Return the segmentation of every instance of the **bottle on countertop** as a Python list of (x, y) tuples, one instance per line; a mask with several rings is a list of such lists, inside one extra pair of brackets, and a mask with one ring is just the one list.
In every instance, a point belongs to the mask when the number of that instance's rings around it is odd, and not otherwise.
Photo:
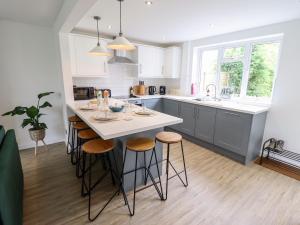
[(102, 98), (102, 92), (99, 88), (96, 93), (97, 103), (98, 108), (101, 104)]
[(191, 88), (191, 95), (193, 96), (197, 94), (197, 87), (195, 83), (192, 83)]
[(107, 105), (109, 104), (109, 99), (108, 101), (109, 96), (109, 92), (106, 90), (103, 91), (104, 104)]
[(134, 97), (134, 91), (132, 85), (130, 88), (130, 97)]

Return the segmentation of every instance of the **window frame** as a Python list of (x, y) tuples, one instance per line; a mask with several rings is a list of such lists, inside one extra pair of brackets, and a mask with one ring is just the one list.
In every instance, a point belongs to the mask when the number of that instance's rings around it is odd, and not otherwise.
[[(220, 97), (220, 89), (221, 67), (224, 62), (225, 63), (241, 61), (243, 64), (243, 72), (241, 84), (241, 92), (239, 97), (235, 97), (234, 99), (243, 101), (244, 100), (257, 103), (257, 100), (265, 98), (262, 97), (247, 96), (247, 91), (249, 80), (252, 55), (253, 46), (259, 44), (267, 44), (278, 43), (279, 45), (276, 67), (274, 69), (274, 74), (272, 92), (270, 98), (267, 99), (267, 104), (271, 102), (273, 95), (274, 91), (274, 87), (277, 77), (280, 60), (282, 45), (283, 34), (273, 35), (274, 36), (263, 37), (247, 40), (238, 41), (218, 44), (203, 46), (199, 46), (195, 48), (197, 52), (196, 56), (198, 60), (193, 61), (199, 65), (193, 68), (196, 68), (194, 79), (197, 85), (199, 85), (199, 91), (204, 88), (200, 87), (202, 78), (202, 60), (203, 52), (208, 51), (214, 50), (218, 50), (217, 69), (216, 74), (216, 78), (215, 82), (217, 90), (217, 97)], [(238, 47), (244, 47), (244, 55), (245, 56), (238, 58), (242, 60), (232, 59), (225, 59), (224, 54), (225, 50), (231, 48), (236, 48)], [(205, 95), (207, 93), (200, 92), (201, 95)]]

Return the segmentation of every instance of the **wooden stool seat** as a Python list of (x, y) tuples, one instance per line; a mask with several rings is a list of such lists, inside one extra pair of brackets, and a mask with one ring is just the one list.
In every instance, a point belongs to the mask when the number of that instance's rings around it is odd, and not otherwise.
[(138, 152), (144, 152), (153, 149), (155, 146), (155, 142), (150, 138), (132, 138), (134, 139), (129, 139), (127, 142), (127, 148), (130, 150)]
[(80, 139), (87, 140), (93, 139), (98, 137), (97, 133), (95, 132), (91, 129), (86, 129), (88, 130), (81, 130), (78, 134), (78, 136)]
[(108, 152), (114, 149), (114, 144), (113, 140), (104, 140), (99, 138), (87, 142), (82, 145), (82, 150), (87, 153), (94, 154), (99, 154)]
[(77, 122), (82, 122), (82, 120), (76, 115), (72, 116), (71, 115), (68, 119), (68, 121), (72, 123)]
[(90, 128), (89, 127), (86, 123), (82, 122), (77, 122), (73, 124), (73, 128), (77, 130), (82, 130)]
[(161, 142), (163, 143), (170, 144), (177, 143), (181, 141), (182, 141), (182, 136), (180, 134), (173, 132), (160, 132), (156, 135), (156, 139)]

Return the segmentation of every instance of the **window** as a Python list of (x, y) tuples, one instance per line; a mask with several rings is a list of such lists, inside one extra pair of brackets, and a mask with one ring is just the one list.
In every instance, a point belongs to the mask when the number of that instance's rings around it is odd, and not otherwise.
[(221, 93), (228, 93), (228, 89), (232, 93), (232, 97), (237, 98), (245, 98), (257, 101), (257, 100), (270, 101), (272, 96), (273, 88), (278, 60), (280, 44), (280, 37), (270, 39), (266, 39), (236, 43), (204, 48), (199, 48), (199, 60), (195, 60), (199, 65), (200, 72), (196, 77), (196, 81), (200, 86), (200, 90), (201, 94), (206, 94), (206, 87), (210, 84), (215, 84), (217, 88), (217, 92), (220, 97)]
[(201, 80), (200, 79), (201, 83), (200, 87), (202, 88), (201, 91), (205, 92), (207, 85), (208, 85), (212, 83), (215, 84), (216, 82), (217, 69), (218, 61), (218, 50), (211, 50), (203, 52), (202, 57), (201, 65), (202, 65), (201, 75), (202, 79)]

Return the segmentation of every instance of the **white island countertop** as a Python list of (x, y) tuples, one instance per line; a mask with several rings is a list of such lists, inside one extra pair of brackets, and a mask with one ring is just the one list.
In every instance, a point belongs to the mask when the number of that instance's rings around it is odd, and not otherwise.
[[(80, 110), (80, 104), (84, 104), (84, 101), (68, 102), (67, 106), (77, 115), (92, 129), (102, 138), (105, 140), (142, 132), (177, 124), (184, 122), (181, 118), (174, 117), (166, 114), (154, 111), (153, 110), (154, 114), (150, 116), (144, 116), (136, 115), (133, 111), (140, 107), (135, 106), (129, 114), (121, 112), (119, 113), (114, 113), (118, 118), (115, 120), (103, 122), (97, 121), (92, 117), (101, 111), (95, 110)], [(118, 103), (118, 100), (112, 99), (110, 100)], [(125, 119), (129, 117), (133, 119), (127, 120)]]

